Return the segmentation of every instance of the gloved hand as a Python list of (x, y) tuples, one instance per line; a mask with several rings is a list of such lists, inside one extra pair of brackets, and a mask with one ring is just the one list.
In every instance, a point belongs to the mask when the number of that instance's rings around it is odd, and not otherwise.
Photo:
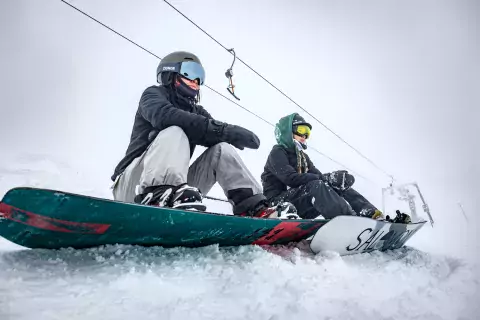
[(332, 187), (338, 190), (343, 191), (348, 190), (354, 184), (355, 180), (354, 176), (348, 173), (348, 171), (344, 170), (340, 170), (329, 173), (323, 174), (323, 177), (326, 182)]
[(206, 137), (208, 144), (213, 145), (220, 142), (224, 142), (228, 143), (241, 150), (245, 148), (258, 149), (260, 145), (260, 141), (258, 137), (252, 132), (240, 126), (233, 125), (222, 122), (216, 120), (210, 119), (208, 125)]

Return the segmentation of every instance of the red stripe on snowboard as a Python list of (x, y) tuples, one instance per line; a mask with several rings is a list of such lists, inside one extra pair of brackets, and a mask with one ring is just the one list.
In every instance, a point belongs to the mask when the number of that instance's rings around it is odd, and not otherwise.
[(86, 223), (82, 222), (76, 222), (57, 219), (52, 218), (33, 213), (13, 207), (4, 203), (0, 203), (0, 217), (1, 217), (20, 223), (41, 229), (66, 233), (95, 234), (104, 234), (111, 224)]
[(305, 225), (305, 222), (295, 222), (291, 221), (289, 222), (282, 222), (276, 225), (269, 233), (254, 241), (252, 244), (259, 245), (266, 245), (273, 244), (279, 240), (285, 240), (296, 241), (302, 238), (306, 235), (312, 234), (317, 229), (322, 225), (316, 224), (306, 229), (300, 227), (301, 225)]

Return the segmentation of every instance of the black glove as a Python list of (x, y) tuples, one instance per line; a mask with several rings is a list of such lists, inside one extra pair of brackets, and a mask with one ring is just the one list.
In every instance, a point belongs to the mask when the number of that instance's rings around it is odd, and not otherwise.
[(210, 119), (208, 125), (207, 132), (206, 136), (207, 144), (212, 145), (217, 143), (224, 142), (228, 143), (241, 150), (242, 150), (246, 147), (252, 149), (258, 149), (260, 145), (260, 141), (258, 137), (252, 132), (240, 126), (233, 125), (221, 122), (217, 120)]
[(324, 180), (332, 187), (338, 190), (343, 191), (347, 190), (354, 184), (355, 180), (354, 176), (348, 173), (348, 171), (344, 170), (340, 170), (330, 173), (323, 174), (323, 176)]

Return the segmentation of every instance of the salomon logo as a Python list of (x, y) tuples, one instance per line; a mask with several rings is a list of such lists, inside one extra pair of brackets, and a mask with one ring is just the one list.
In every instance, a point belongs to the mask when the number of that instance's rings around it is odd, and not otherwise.
[(164, 68), (163, 66), (163, 71), (175, 71), (175, 67), (173, 67), (165, 66)]

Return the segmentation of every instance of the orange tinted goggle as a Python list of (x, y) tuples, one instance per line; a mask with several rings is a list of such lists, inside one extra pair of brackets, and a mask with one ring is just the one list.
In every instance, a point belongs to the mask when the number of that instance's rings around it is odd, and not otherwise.
[(306, 138), (309, 138), (311, 131), (310, 127), (306, 125), (297, 125), (296, 127), (295, 125), (293, 132), (297, 135), (302, 136)]

